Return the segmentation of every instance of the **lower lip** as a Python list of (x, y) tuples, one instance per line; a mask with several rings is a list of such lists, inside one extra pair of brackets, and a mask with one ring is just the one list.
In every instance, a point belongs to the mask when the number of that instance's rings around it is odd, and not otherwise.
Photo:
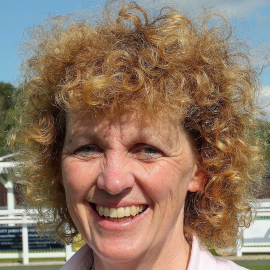
[(128, 226), (131, 226), (141, 221), (145, 216), (148, 212), (149, 207), (147, 207), (144, 211), (132, 218), (128, 220), (122, 220), (115, 221), (107, 219), (105, 219), (98, 215), (94, 209), (90, 206), (91, 215), (95, 218), (99, 226), (107, 229), (111, 228), (112, 229), (119, 229), (124, 228)]

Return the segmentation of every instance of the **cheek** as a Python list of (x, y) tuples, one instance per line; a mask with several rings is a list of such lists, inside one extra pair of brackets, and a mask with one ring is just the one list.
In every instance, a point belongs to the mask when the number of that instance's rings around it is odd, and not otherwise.
[(74, 198), (79, 197), (85, 196), (89, 191), (89, 190), (97, 178), (95, 171), (96, 167), (93, 163), (92, 166), (86, 162), (85, 162), (78, 160), (73, 161), (73, 160), (69, 161), (67, 160), (63, 162), (62, 167), (62, 174), (63, 182), (67, 197), (68, 196), (70, 196)]
[[(190, 170), (185, 169), (188, 167), (182, 168), (176, 164), (172, 164), (165, 162), (163, 162), (158, 165), (148, 164), (146, 169), (144, 171), (142, 185), (146, 192), (151, 196), (153, 200), (166, 200), (169, 198), (176, 197), (178, 201), (178, 197), (185, 197), (188, 187), (190, 176), (191, 175)], [(184, 196), (178, 196), (182, 194)]]

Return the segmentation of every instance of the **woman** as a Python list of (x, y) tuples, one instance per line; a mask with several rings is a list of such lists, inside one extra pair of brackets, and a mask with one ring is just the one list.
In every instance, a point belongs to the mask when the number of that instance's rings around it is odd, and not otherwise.
[(124, 4), (115, 19), (108, 5), (102, 21), (93, 26), (86, 20), (53, 19), (42, 28), (35, 29), (27, 48), (31, 54), (22, 66), (25, 76), (25, 84), (19, 96), (21, 117), (15, 140), (24, 162), (22, 173), (27, 182), (27, 195), (30, 203), (39, 209), (41, 220), (49, 220), (44, 226), (52, 225), (59, 237), (69, 243), (79, 232), (87, 244), (61, 269), (92, 269), (96, 270), (113, 269), (243, 269), (234, 263), (212, 256), (204, 245), (217, 251), (235, 250), (239, 226), (248, 226), (251, 220), (252, 189), (257, 186), (262, 163), (253, 133), (255, 104), (254, 97), (257, 87), (257, 76), (241, 44), (233, 39), (227, 23), (214, 25), (209, 15), (201, 24), (196, 24), (176, 11), (165, 8), (155, 19), (150, 19), (145, 9), (132, 2)]

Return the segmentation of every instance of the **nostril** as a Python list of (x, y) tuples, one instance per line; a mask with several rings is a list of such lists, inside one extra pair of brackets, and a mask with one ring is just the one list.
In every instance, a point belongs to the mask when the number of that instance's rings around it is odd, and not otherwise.
[(125, 193), (133, 186), (134, 182), (134, 178), (132, 174), (122, 172), (124, 173), (116, 173), (108, 175), (108, 173), (99, 176), (97, 181), (97, 185), (99, 189), (101, 189), (106, 190), (109, 194), (114, 195)]

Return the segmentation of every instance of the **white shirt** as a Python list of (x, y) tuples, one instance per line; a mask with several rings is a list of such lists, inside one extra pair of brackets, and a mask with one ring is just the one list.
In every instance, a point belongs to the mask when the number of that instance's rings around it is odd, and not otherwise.
[[(193, 240), (190, 260), (187, 270), (242, 270), (247, 269), (237, 265), (231, 261), (218, 257), (212, 255), (205, 246), (200, 243), (197, 237), (193, 237)], [(74, 254), (70, 259), (60, 270), (90, 270), (93, 260), (93, 254), (92, 250), (88, 245), (84, 245), (81, 249)]]

